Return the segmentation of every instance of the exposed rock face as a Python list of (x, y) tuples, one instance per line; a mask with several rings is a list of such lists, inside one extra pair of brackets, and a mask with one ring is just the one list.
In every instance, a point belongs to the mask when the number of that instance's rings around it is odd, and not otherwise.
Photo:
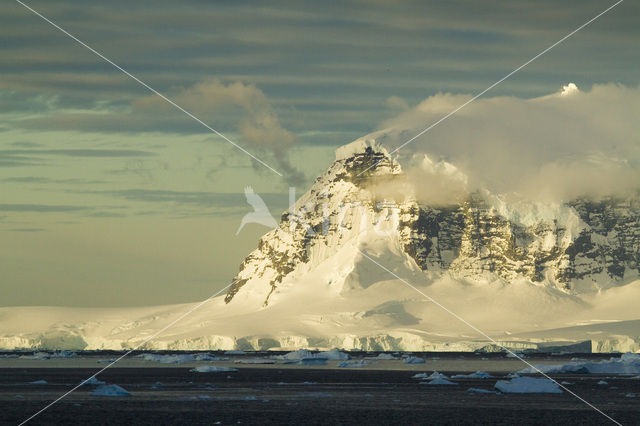
[(296, 270), (305, 271), (329, 256), (364, 229), (393, 216), (394, 235), (407, 253), (422, 270), (442, 271), (469, 278), (498, 277), (508, 280), (523, 278), (571, 290), (573, 281), (585, 279), (616, 281), (640, 271), (640, 202), (637, 198), (623, 200), (611, 198), (599, 201), (576, 200), (548, 211), (539, 211), (540, 206), (515, 208), (488, 193), (472, 193), (459, 204), (443, 207), (425, 206), (410, 198), (399, 203), (377, 197), (371, 188), (379, 184), (401, 183), (404, 177), (400, 167), (385, 151), (374, 143), (360, 141), (358, 145), (350, 144), (338, 151), (336, 161), (298, 201), (292, 210), (284, 213), (279, 227), (261, 237), (257, 249), (245, 259), (236, 278), (225, 299), (227, 304), (249, 280), (255, 278), (268, 279), (272, 293), (286, 276)]
[(590, 228), (582, 232), (566, 252), (569, 264), (564, 271), (564, 277), (568, 280), (606, 272), (611, 278), (622, 279), (627, 271), (640, 271), (640, 199), (634, 198), (624, 200), (611, 198), (597, 202), (582, 200), (575, 201), (570, 204), (578, 213), (581, 218)]

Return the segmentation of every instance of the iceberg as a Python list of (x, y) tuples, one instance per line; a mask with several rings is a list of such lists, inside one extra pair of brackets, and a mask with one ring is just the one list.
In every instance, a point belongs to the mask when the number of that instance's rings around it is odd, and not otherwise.
[(455, 375), (450, 378), (455, 379), (463, 379), (468, 378), (475, 379), (475, 378), (482, 379), (490, 378), (494, 377), (492, 376), (488, 373), (480, 371), (477, 371), (477, 372), (469, 374), (461, 374)]
[(404, 359), (404, 363), (409, 364), (421, 364), (426, 362), (423, 358), (417, 357), (408, 357)]
[(517, 377), (507, 381), (499, 381), (494, 385), (495, 389), (503, 393), (562, 393), (562, 391), (558, 385), (549, 379), (544, 378), (522, 377)]
[(206, 373), (227, 372), (237, 372), (238, 370), (234, 368), (227, 367), (221, 366), (211, 366), (208, 365), (204, 366), (199, 366), (189, 370), (193, 372)]
[(109, 385), (101, 385), (92, 391), (91, 395), (94, 396), (118, 397), (122, 397), (122, 396), (126, 397), (131, 396), (131, 393), (119, 386), (114, 384)]
[(618, 358), (614, 356), (608, 360), (604, 360), (599, 362), (572, 362), (564, 364), (552, 365), (535, 365), (535, 368), (528, 368), (521, 371), (521, 373), (536, 373), (539, 371), (549, 374), (568, 373), (599, 374), (640, 374), (640, 354), (627, 353)]

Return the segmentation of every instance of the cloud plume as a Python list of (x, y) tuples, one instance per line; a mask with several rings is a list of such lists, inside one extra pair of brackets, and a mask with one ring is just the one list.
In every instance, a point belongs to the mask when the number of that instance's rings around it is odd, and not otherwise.
[[(240, 118), (235, 124), (242, 141), (248, 144), (253, 149), (261, 153), (269, 153), (273, 155), (279, 167), (291, 183), (300, 183), (304, 177), (289, 161), (287, 152), (296, 142), (295, 135), (283, 127), (276, 112), (262, 91), (254, 85), (237, 82), (225, 84), (215, 79), (208, 79), (191, 87), (177, 90), (173, 99), (198, 117), (206, 117), (227, 116), (234, 113)], [(144, 114), (158, 112), (166, 113), (172, 107), (156, 96), (148, 96), (137, 100), (133, 104), (133, 112), (138, 111)]]
[[(546, 201), (565, 201), (582, 196), (626, 195), (640, 186), (640, 121), (636, 120), (640, 113), (640, 89), (614, 84), (596, 85), (586, 92), (572, 84), (568, 84), (555, 93), (537, 98), (496, 97), (477, 100), (399, 151), (401, 157), (414, 157), (427, 154), (429, 164), (409, 166), (409, 173), (427, 201), (438, 200), (444, 194), (457, 194), (463, 187), (461, 179), (452, 179), (452, 172), (446, 167), (453, 166), (468, 179), (464, 186), (468, 190), (486, 188), (494, 192), (514, 194), (533, 200)], [(440, 94), (426, 99), (410, 110), (382, 123), (380, 128), (386, 129), (378, 139), (389, 148), (393, 149), (470, 98), (471, 95)], [(442, 176), (444, 184), (433, 185), (436, 171)], [(430, 188), (431, 195), (423, 189)]]

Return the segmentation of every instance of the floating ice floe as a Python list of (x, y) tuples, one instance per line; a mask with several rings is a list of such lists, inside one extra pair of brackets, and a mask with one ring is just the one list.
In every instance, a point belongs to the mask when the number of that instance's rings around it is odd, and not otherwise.
[(420, 382), (420, 384), (433, 385), (457, 385), (457, 383), (452, 382), (443, 378), (438, 378), (425, 382)]
[(200, 361), (225, 361), (229, 359), (227, 358), (218, 357), (207, 353), (195, 354), (165, 354), (143, 353), (143, 354), (137, 356), (146, 361), (173, 364), (179, 364)]
[(443, 379), (447, 379), (449, 378), (445, 374), (434, 371), (433, 373), (429, 375), (426, 373), (420, 373), (416, 374), (411, 378), (418, 379), (428, 380)]
[(199, 354), (194, 354), (194, 359), (197, 361), (226, 361), (230, 359), (227, 357), (221, 357), (208, 353), (197, 353)]
[(425, 363), (425, 360), (423, 358), (417, 357), (408, 357), (404, 359), (404, 363), (411, 364), (420, 364)]
[(221, 366), (214, 366), (206, 365), (204, 366), (198, 366), (190, 370), (190, 371), (194, 372), (205, 373), (228, 372), (237, 372), (238, 370), (234, 368), (227, 367)]
[(472, 387), (467, 389), (467, 392), (472, 393), (494, 394), (495, 394), (495, 391), (484, 389), (478, 388), (474, 388)]
[(341, 361), (350, 359), (349, 355), (336, 349), (332, 349), (328, 351), (323, 351), (316, 353), (303, 349), (302, 349), (282, 355), (276, 355), (271, 358), (283, 360), (289, 360), (296, 361), (294, 360), (313, 359), (336, 360)]
[(618, 358), (614, 356), (608, 360), (596, 362), (572, 362), (564, 364), (554, 365), (536, 365), (535, 368), (528, 368), (520, 372), (525, 373), (534, 373), (540, 371), (548, 374), (567, 373), (602, 374), (636, 374), (640, 373), (640, 354), (627, 353)]
[(291, 352), (281, 355), (275, 355), (271, 357), (274, 359), (285, 360), (298, 361), (302, 359), (309, 358), (313, 358), (315, 354), (307, 350), (301, 349), (296, 351)]
[(239, 359), (234, 361), (234, 363), (241, 364), (274, 364), (276, 361), (272, 359), (262, 358), (254, 358), (252, 359)]
[(84, 382), (83, 384), (92, 385), (103, 385), (107, 382), (102, 381), (98, 379), (94, 376), (92, 376), (92, 377), (85, 381)]
[(477, 371), (477, 372), (469, 374), (461, 374), (455, 375), (450, 378), (455, 379), (463, 379), (468, 378), (475, 379), (475, 378), (479, 379), (483, 379), (492, 378), (493, 376), (486, 372), (481, 371)]
[(321, 365), (326, 365), (327, 360), (323, 358), (306, 358), (298, 361), (296, 362), (300, 365), (310, 366)]
[(601, 380), (596, 384), (601, 385), (608, 385), (608, 382), (604, 381), (605, 380)]
[(26, 359), (41, 360), (45, 360), (53, 358), (66, 358), (77, 357), (77, 353), (63, 350), (62, 351), (52, 352), (51, 353), (47, 352), (35, 352), (31, 355), (23, 355), (19, 358)]
[(349, 360), (350, 356), (346, 353), (342, 352), (335, 348), (328, 351), (322, 351), (315, 355), (319, 358), (324, 358), (328, 360), (338, 360), (340, 361), (345, 360)]
[(196, 361), (195, 360), (192, 354), (171, 355), (167, 355), (148, 353), (144, 353), (137, 356), (141, 358), (145, 361), (173, 364), (177, 364)]
[(544, 378), (522, 377), (517, 377), (507, 381), (498, 381), (494, 386), (497, 390), (503, 393), (562, 393), (562, 391), (558, 385), (549, 379)]
[(41, 379), (42, 380), (38, 380), (27, 383), (29, 384), (36, 385), (41, 385), (49, 383), (45, 380)]
[(361, 360), (357, 361), (345, 361), (338, 364), (337, 366), (341, 368), (361, 368), (367, 365), (369, 363), (368, 362), (364, 360)]
[(630, 398), (635, 398), (636, 396), (636, 394), (632, 393), (627, 393), (625, 396), (625, 397)]
[(119, 397), (126, 397), (131, 396), (131, 393), (119, 386), (114, 384), (109, 385), (101, 385), (92, 391), (91, 395), (94, 396)]
[(383, 360), (397, 360), (398, 358), (391, 354), (387, 353), (381, 353), (374, 359)]
[(50, 358), (71, 358), (76, 357), (79, 355), (75, 352), (68, 351), (64, 350), (63, 350), (51, 353)]

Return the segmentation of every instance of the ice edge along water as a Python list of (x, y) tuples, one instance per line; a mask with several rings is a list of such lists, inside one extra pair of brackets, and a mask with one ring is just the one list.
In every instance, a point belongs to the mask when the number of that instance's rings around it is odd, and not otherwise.
[[(465, 326), (362, 256), (361, 250), (505, 345), (518, 350), (572, 350), (578, 352), (639, 351), (640, 320), (633, 303), (640, 295), (640, 283), (637, 279), (640, 260), (640, 204), (637, 199), (577, 200), (564, 204), (507, 203), (502, 196), (483, 191), (471, 193), (453, 204), (435, 207), (418, 202), (400, 165), (377, 142), (377, 133), (337, 149), (335, 162), (282, 218), (280, 225), (261, 238), (256, 249), (242, 263), (234, 285), (224, 297), (216, 298), (162, 335), (147, 343), (144, 348), (181, 350), (334, 348), (373, 350), (442, 351), (497, 350)], [(93, 349), (127, 349), (138, 343), (191, 308), (191, 304), (125, 309), (92, 309), (44, 307), (0, 308), (0, 348)], [(465, 178), (453, 165), (424, 157), (420, 163), (433, 174), (462, 182)], [(360, 176), (373, 162), (378, 164)]]

